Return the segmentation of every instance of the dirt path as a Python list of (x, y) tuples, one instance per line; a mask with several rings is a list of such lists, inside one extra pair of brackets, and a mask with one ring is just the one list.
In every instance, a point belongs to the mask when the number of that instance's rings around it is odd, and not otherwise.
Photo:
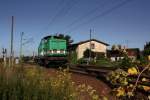
[[(74, 81), (77, 86), (82, 84), (89, 85), (92, 87), (93, 87), (94, 91), (95, 89), (99, 95), (108, 97), (109, 99), (107, 100), (115, 100), (114, 97), (113, 97), (110, 95), (111, 89), (110, 87), (100, 80), (93, 77), (81, 74), (73, 73), (71, 73), (72, 80)], [(47, 69), (47, 73), (48, 72), (50, 76), (55, 76), (56, 75), (56, 71), (58, 70), (52, 68), (48, 68), (50, 69)], [(83, 99), (86, 100), (91, 100), (89, 99), (85, 98), (87, 99)]]
[(72, 80), (78, 85), (83, 84), (92, 86), (94, 90), (95, 89), (100, 95), (108, 95), (109, 94), (111, 90), (106, 84), (99, 80), (95, 78), (88, 76), (80, 74), (72, 73)]

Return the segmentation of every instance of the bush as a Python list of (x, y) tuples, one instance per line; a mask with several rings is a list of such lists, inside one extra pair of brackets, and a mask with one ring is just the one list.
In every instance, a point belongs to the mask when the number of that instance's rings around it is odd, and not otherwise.
[(130, 67), (135, 65), (133, 63), (132, 61), (133, 60), (127, 57), (124, 57), (120, 62), (120, 66), (121, 68), (125, 68), (125, 69)]
[[(89, 49), (86, 49), (83, 54), (84, 56), (84, 58), (90, 58), (88, 57), (94, 58), (96, 55), (96, 53)], [(91, 54), (91, 55), (90, 56), (90, 54)]]
[(103, 66), (110, 67), (112, 66), (112, 64), (109, 59), (105, 58), (100, 58), (102, 59), (97, 60), (96, 64), (97, 62), (97, 65)]
[(71, 52), (69, 55), (69, 57), (70, 63), (75, 64), (77, 63), (77, 53), (75, 52)]
[(87, 64), (89, 62), (89, 58), (81, 58), (76, 62), (79, 64)]
[(148, 64), (148, 59), (147, 61), (146, 57), (142, 56), (138, 59), (137, 63), (138, 62), (140, 66), (144, 66)]

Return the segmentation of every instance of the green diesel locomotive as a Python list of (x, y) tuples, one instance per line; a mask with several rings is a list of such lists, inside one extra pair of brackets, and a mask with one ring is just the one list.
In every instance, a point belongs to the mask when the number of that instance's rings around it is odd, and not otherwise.
[(67, 62), (67, 47), (66, 43), (67, 44), (65, 39), (63, 39), (57, 36), (47, 36), (42, 39), (38, 48), (38, 63), (42, 65), (48, 65), (50, 63), (63, 63)]

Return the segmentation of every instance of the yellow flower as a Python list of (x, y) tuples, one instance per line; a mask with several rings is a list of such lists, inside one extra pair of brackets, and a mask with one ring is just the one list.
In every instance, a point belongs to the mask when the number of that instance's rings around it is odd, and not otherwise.
[(99, 96), (95, 94), (95, 95), (92, 96), (92, 100), (99, 100)]
[(87, 92), (93, 89), (89, 84), (87, 87)]
[(138, 73), (137, 69), (134, 67), (132, 67), (128, 69), (128, 74), (131, 75), (137, 75)]
[(84, 88), (87, 86), (84, 84), (82, 84), (81, 87)]
[(129, 97), (133, 96), (133, 92), (129, 92), (127, 93), (128, 97)]
[(142, 81), (147, 81), (147, 79), (146, 78), (142, 78)]
[(101, 100), (108, 100), (108, 98), (107, 97), (103, 97), (103, 99)]
[(125, 89), (121, 87), (120, 86), (117, 90), (117, 95), (118, 97), (123, 96), (125, 96)]
[(97, 90), (92, 90), (89, 94), (92, 96), (96, 91)]
[(129, 87), (133, 87), (133, 84), (130, 84)]
[(76, 82), (72, 82), (72, 85), (76, 84), (74, 83)]

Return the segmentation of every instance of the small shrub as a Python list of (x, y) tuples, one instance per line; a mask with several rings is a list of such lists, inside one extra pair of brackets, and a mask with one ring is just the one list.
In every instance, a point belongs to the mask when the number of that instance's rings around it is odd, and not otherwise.
[[(146, 65), (141, 71), (138, 71), (136, 68), (138, 67), (134, 67), (128, 68), (128, 71), (126, 71), (122, 69), (118, 69), (108, 74), (107, 79), (110, 82), (114, 89), (113, 89), (112, 93), (116, 95), (119, 100), (121, 99), (122, 100), (134, 100), (132, 99), (139, 100), (148, 100), (148, 96), (150, 95), (146, 94), (139, 94), (140, 92), (138, 91), (139, 89), (148, 93), (149, 93), (150, 89), (150, 87), (146, 85), (147, 84), (149, 83), (148, 79), (144, 77), (145, 78), (141, 78), (141, 76), (144, 72), (145, 75), (145, 71), (148, 71), (150, 67), (150, 64)], [(133, 75), (133, 76), (137, 75), (137, 78), (133, 77), (129, 77), (131, 76)], [(145, 85), (143, 84), (139, 84), (143, 82), (144, 82), (145, 82)], [(134, 82), (135, 81), (137, 82)]]
[(130, 67), (135, 65), (133, 63), (132, 61), (133, 60), (127, 57), (124, 57), (120, 62), (120, 66), (121, 68), (125, 68), (125, 69)]
[(68, 57), (69, 57), (70, 62), (74, 64), (77, 64), (77, 53), (75, 52), (70, 52)]

